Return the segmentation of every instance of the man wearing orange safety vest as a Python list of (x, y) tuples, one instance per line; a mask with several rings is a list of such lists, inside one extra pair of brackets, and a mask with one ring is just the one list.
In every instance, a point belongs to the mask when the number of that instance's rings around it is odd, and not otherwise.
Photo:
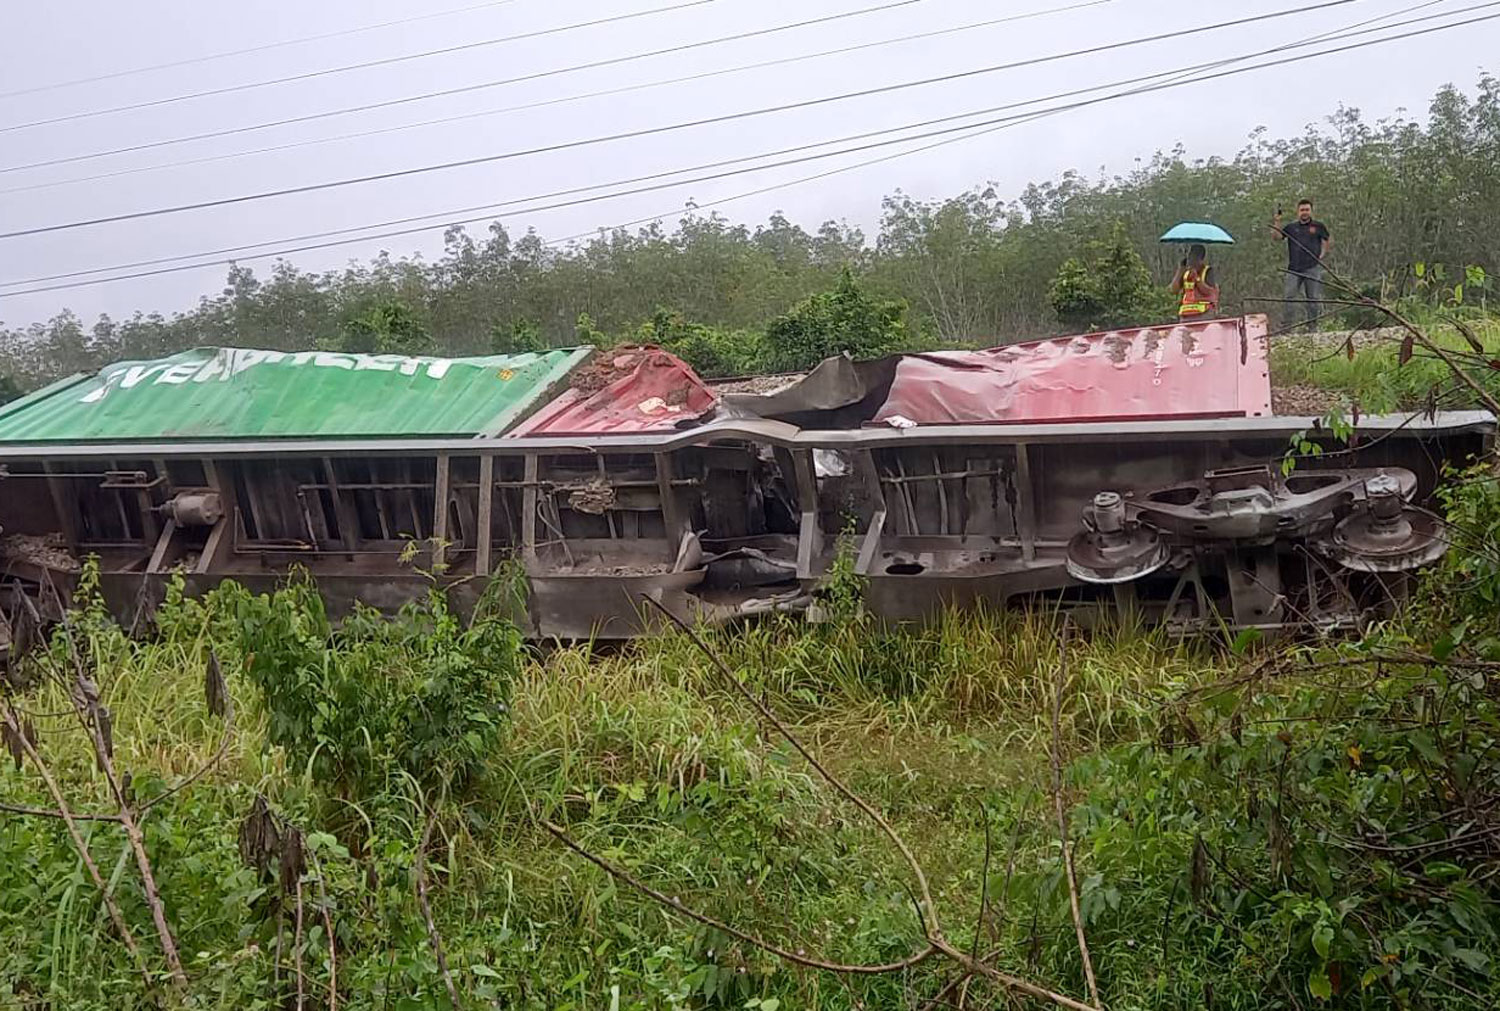
[(1183, 259), (1171, 283), (1170, 290), (1181, 297), (1178, 313), (1180, 319), (1187, 320), (1211, 317), (1216, 314), (1219, 306), (1220, 292), (1212, 267), (1206, 263), (1206, 248), (1200, 244), (1195, 244), (1190, 247), (1188, 256)]

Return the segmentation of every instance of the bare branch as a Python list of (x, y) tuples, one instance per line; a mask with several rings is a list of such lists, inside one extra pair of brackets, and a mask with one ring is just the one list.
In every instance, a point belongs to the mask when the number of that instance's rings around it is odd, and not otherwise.
[(1099, 1005), (1098, 990), (1081, 914), (1066, 807), (1063, 796), (1060, 727), (1062, 703), (1068, 677), (1067, 660), (1067, 642), (1068, 628), (1066, 623), (1059, 638), (1059, 663), (1056, 681), (1052, 719), (1051, 765), (1052, 769), (1054, 807), (1058, 826), (1072, 917), (1088, 990), (1093, 1004)]
[(100, 703), (98, 687), (85, 669), (76, 631), (56, 587), (48, 582), (59, 607), (74, 669), (74, 677), (68, 692), (78, 720), (93, 744), (99, 768), (103, 771), (119, 810), (119, 817), (142, 878), (143, 889), (174, 984), (185, 987), (187, 980), (159, 892), (141, 831), (132, 811), (132, 805), (113, 761), (111, 743), (107, 737), (107, 717)]
[(717, 653), (710, 648), (695, 631), (674, 613), (652, 597), (642, 596), (683, 632), (714, 665), (735, 691), (758, 711), (826, 782), (868, 816), (881, 830), (902, 855), (919, 887), (920, 896), (919, 909), (924, 915), (923, 931), (935, 943), (941, 942), (942, 934), (936, 910), (924, 870), (905, 841), (875, 808), (849, 788), (820, 762), (811, 753), (769, 707), (744, 685)]
[(414, 862), (414, 877), (416, 893), (427, 931), (429, 940), (453, 1008), (461, 1008), (458, 992), (447, 963), (443, 942), (432, 915), (427, 893), (426, 878), (426, 853), (435, 823), (434, 813), (428, 810), (424, 829)]
[(588, 850), (571, 838), (565, 830), (544, 818), (540, 823), (551, 834), (570, 849), (619, 881), (638, 891), (679, 915), (715, 929), (790, 962), (810, 968), (839, 973), (873, 975), (897, 971), (917, 965), (934, 955), (938, 949), (931, 944), (896, 962), (879, 965), (866, 965), (835, 963), (812, 957), (778, 946), (682, 904), (680, 899), (672, 898), (646, 884), (602, 857)]
[(328, 897), (322, 868), (315, 851), (309, 850), (317, 877), (320, 910), (322, 915), (329, 946), (329, 990), (328, 1001), (329, 1011), (337, 1011), (337, 961), (336, 942)]
[(0, 811), (25, 816), (80, 821), (120, 822), (118, 815), (103, 813), (84, 813), (52, 809), (29, 807), (0, 802)]
[(144, 978), (148, 990), (154, 989), (153, 981), (137, 943), (76, 824), (57, 782), (29, 738), (21, 734), (18, 720), (12, 710), (8, 699), (0, 700), (0, 719), (17, 735), (24, 750), (42, 778), (47, 789), (57, 807), (57, 814), (64, 822), (74, 847), (91, 878), (100, 892), (102, 900), (113, 924)]
[(305, 1011), (305, 979), (303, 969), (303, 936), (304, 908), (301, 876), (294, 881), (295, 907), (295, 928), (293, 949), (296, 981), (296, 1011)]

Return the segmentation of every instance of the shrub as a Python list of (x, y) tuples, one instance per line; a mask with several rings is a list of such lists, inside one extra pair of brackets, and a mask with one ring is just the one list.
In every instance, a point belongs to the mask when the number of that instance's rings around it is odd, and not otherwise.
[(366, 796), (385, 789), (394, 775), (404, 772), (420, 783), (462, 786), (497, 746), (505, 723), (510, 689), (519, 667), (520, 637), (513, 624), (487, 619), (465, 629), (440, 592), (432, 589), (425, 601), (407, 605), (392, 619), (362, 605), (340, 628), (333, 628), (311, 580), (301, 575), (273, 594), (253, 596), (232, 585), (220, 591), (237, 595), (235, 607), (249, 680), (257, 687), (267, 716), (269, 742), (286, 749), (289, 758), (347, 795)]
[(720, 330), (687, 321), (681, 313), (659, 307), (649, 320), (641, 325), (636, 334), (636, 342), (658, 345), (682, 358), (702, 376), (711, 377), (747, 374), (759, 370), (763, 356), (762, 339), (753, 332)]
[(1108, 238), (1091, 242), (1085, 248), (1083, 256), (1070, 258), (1061, 265), (1051, 285), (1049, 297), (1058, 321), (1069, 329), (1080, 332), (1150, 324), (1170, 318), (1173, 311), (1173, 297), (1169, 291), (1154, 284), (1143, 260), (1131, 244), (1122, 223), (1116, 225)]
[(344, 321), (335, 349), (346, 353), (420, 355), (431, 354), (435, 347), (426, 325), (401, 301), (392, 301), (376, 305)]
[(517, 320), (508, 326), (498, 322), (491, 327), (490, 336), (490, 351), (494, 354), (514, 354), (546, 351), (549, 345), (539, 326), (534, 320), (523, 318)]
[(845, 266), (833, 290), (811, 296), (771, 323), (766, 332), (766, 366), (773, 371), (793, 371), (811, 368), (825, 358), (846, 353), (857, 359), (866, 359), (898, 351), (908, 340), (907, 305), (903, 301), (882, 300), (872, 297), (861, 288), (849, 268)]

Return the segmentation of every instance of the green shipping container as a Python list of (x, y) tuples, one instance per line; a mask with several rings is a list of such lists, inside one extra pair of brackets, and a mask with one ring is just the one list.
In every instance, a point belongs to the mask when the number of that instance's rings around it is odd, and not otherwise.
[(463, 359), (202, 347), (160, 360), (112, 364), (95, 376), (75, 376), (0, 407), (0, 443), (157, 441), (337, 437), (491, 437), (499, 435), (551, 398), (566, 377), (593, 352), (589, 347)]

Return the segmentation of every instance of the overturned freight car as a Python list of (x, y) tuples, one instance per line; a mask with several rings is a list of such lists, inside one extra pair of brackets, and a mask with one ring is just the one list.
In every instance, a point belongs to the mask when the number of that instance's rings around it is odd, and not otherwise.
[(725, 392), (661, 349), (634, 347), (453, 359), (207, 349), (69, 379), (0, 409), (0, 556), (5, 580), (26, 594), (67, 593), (81, 557), (98, 556), (104, 595), (127, 618), (152, 607), (175, 572), (195, 591), (227, 578), (267, 588), (298, 566), (312, 573), (335, 612), (359, 602), (390, 609), (424, 592), (433, 573), (460, 605), (472, 605), (501, 564), (524, 565), (530, 591), (523, 620), (532, 636), (626, 638), (650, 627), (642, 594), (710, 622), (809, 606), (838, 551), (847, 551), (868, 583), (867, 606), (882, 617), (919, 620), (946, 605), (1047, 601), (1085, 616), (1121, 606), (1184, 627), (1355, 623), (1402, 593), (1405, 578), (1443, 552), (1441, 525), (1425, 507), (1445, 464), (1479, 455), (1493, 437), (1495, 419), (1479, 411), (1360, 419), (1354, 446), (1280, 470), (1288, 437), (1313, 420), (1271, 416), (1264, 318), (1247, 317), (1036, 341), (983, 351), (902, 355), (867, 363), (835, 358), (767, 393)]

